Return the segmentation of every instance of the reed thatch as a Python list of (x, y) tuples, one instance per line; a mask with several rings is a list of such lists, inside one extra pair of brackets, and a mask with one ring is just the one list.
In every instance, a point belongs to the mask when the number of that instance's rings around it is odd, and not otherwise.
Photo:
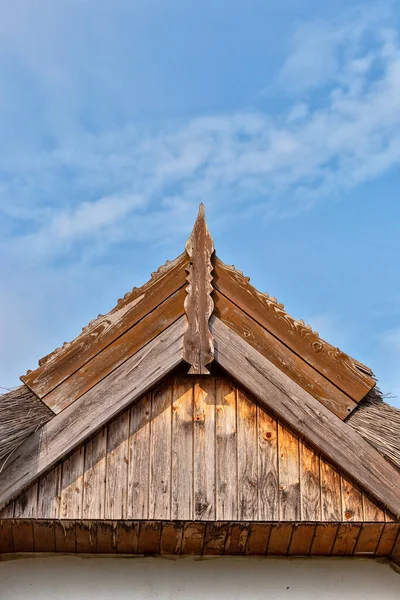
[(382, 395), (379, 389), (374, 387), (366, 396), (356, 409), (348, 418), (346, 422), (350, 425), (372, 445), (386, 458), (400, 468), (400, 410), (384, 402)]
[(10, 454), (32, 433), (52, 418), (55, 414), (25, 385), (23, 385), (0, 396), (0, 470)]

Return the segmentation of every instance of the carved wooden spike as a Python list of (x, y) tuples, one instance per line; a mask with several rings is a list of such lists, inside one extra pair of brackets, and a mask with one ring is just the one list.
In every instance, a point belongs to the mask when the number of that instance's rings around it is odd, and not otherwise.
[(211, 257), (214, 251), (213, 241), (207, 227), (205, 216), (204, 205), (200, 204), (198, 216), (191, 235), (186, 244), (186, 251), (190, 260), (187, 269), (188, 273), (187, 280), (189, 284), (186, 290), (187, 294), (184, 305), (188, 321), (188, 328), (184, 338), (184, 360), (191, 366), (188, 374), (209, 374), (209, 370), (205, 367), (214, 360), (214, 347), (213, 338), (209, 328), (209, 320), (213, 311), (214, 305), (211, 295), (212, 289), (212, 272), (213, 268)]

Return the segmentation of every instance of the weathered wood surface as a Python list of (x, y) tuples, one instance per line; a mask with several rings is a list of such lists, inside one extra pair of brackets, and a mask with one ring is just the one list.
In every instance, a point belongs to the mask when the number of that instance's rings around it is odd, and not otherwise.
[(118, 302), (117, 306), (104, 316), (100, 316), (89, 324), (76, 339), (60, 348), (40, 361), (40, 367), (21, 378), (36, 395), (42, 398), (57, 386), (74, 373), (147, 315), (175, 292), (186, 284), (186, 269), (188, 261), (187, 254), (183, 253), (180, 257), (160, 268), (144, 286), (134, 289)]
[(307, 363), (356, 402), (360, 401), (375, 384), (366, 367), (358, 368), (359, 363), (321, 339), (318, 335), (302, 322), (294, 319), (285, 312), (282, 304), (277, 303), (275, 299), (259, 292), (249, 284), (249, 280), (232, 267), (227, 266), (216, 256), (214, 262), (213, 287), (234, 303), (290, 349), (299, 357)]
[(18, 448), (0, 475), (0, 507), (2, 506), (69, 452), (83, 442), (109, 420), (146, 392), (181, 362), (182, 358), (183, 338), (186, 328), (186, 319), (182, 316), (178, 321), (88, 392), (33, 434)]
[(396, 516), (400, 515), (400, 498), (398, 492), (400, 488), (400, 473), (391, 465), (369, 444), (360, 435), (334, 415), (319, 402), (241, 338), (219, 319), (214, 317), (210, 321), (216, 344), (216, 361), (234, 378), (240, 371), (240, 379), (243, 385), (258, 398), (260, 404), (272, 410), (289, 425), (339, 466), (344, 472), (372, 494)]
[[(256, 403), (253, 398), (224, 376), (191, 377), (175, 374), (166, 378), (113, 420), (25, 491), (0, 514), (0, 518), (79, 519), (148, 519), (152, 520), (242, 522), (288, 521), (297, 522), (357, 521), (386, 522), (385, 513), (333, 467), (320, 457), (319, 453), (286, 427), (275, 417)], [(250, 544), (254, 547), (262, 528), (251, 530)], [(80, 529), (80, 545), (87, 545), (88, 531)], [(228, 530), (228, 536), (239, 536), (239, 530)]]
[(57, 414), (74, 402), (131, 357), (181, 317), (184, 313), (184, 307), (185, 291), (183, 287), (156, 308), (102, 351), (91, 359), (82, 367), (76, 371), (61, 384), (43, 398), (44, 402)]
[(215, 304), (214, 314), (264, 356), (339, 417), (344, 420), (357, 406), (356, 402), (338, 388), (273, 335), (259, 324), (220, 292), (215, 291), (213, 295)]
[(212, 281), (212, 274), (213, 266), (211, 262), (211, 257), (214, 251), (213, 241), (207, 227), (205, 216), (204, 205), (201, 203), (193, 230), (186, 244), (186, 250), (189, 260), (187, 267), (187, 280), (189, 284), (187, 288), (187, 294), (184, 304), (188, 322), (188, 328), (184, 338), (184, 360), (190, 365), (189, 374), (196, 374), (200, 375), (209, 374), (207, 366), (214, 360), (213, 338), (209, 328), (209, 320), (215, 306), (210, 294), (213, 290)]
[(69, 521), (51, 520), (9, 519), (0, 521), (0, 555), (17, 552), (43, 552), (109, 554), (219, 555), (317, 556), (348, 556), (371, 558), (387, 556), (399, 566), (400, 562), (400, 525), (398, 524), (383, 548), (382, 541), (384, 534), (381, 530), (383, 524), (363, 523), (280, 523), (164, 521), (156, 520), (145, 521), (129, 520), (119, 521), (79, 520)]

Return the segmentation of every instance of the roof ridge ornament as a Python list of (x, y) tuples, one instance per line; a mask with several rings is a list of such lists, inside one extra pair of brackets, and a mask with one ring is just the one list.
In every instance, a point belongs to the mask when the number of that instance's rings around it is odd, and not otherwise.
[(214, 303), (211, 296), (213, 289), (212, 282), (213, 278), (212, 274), (213, 266), (211, 259), (214, 252), (214, 244), (205, 220), (205, 206), (201, 203), (199, 207), (198, 215), (191, 234), (186, 243), (185, 248), (189, 258), (189, 263), (186, 269), (188, 273), (187, 280), (189, 285), (186, 289), (187, 293), (184, 305), (188, 323), (188, 328), (184, 338), (183, 358), (191, 366), (187, 374), (204, 375), (210, 375), (207, 365), (214, 361), (214, 342), (209, 326), (209, 321), (214, 309)]

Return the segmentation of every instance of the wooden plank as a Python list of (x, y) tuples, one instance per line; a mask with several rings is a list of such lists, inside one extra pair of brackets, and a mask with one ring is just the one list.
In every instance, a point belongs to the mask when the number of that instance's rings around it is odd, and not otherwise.
[(391, 554), (390, 556), (390, 560), (394, 562), (399, 568), (400, 566), (400, 533), (399, 533)]
[(335, 523), (317, 523), (314, 537), (310, 551), (310, 556), (330, 556), (332, 552), (333, 546), (335, 542), (338, 531), (339, 525)]
[(356, 362), (347, 355), (319, 338), (318, 334), (303, 323), (292, 318), (283, 310), (283, 306), (277, 303), (266, 295), (260, 293), (248, 283), (248, 279), (233, 268), (229, 267), (216, 257), (214, 263), (213, 284), (214, 288), (226, 296), (247, 314), (322, 375), (357, 402), (364, 398), (365, 394), (374, 387), (375, 381), (355, 366)]
[(75, 525), (76, 543), (76, 553), (97, 553), (97, 529), (98, 531), (97, 523), (92, 521), (84, 521), (78, 520)]
[(144, 555), (153, 554), (159, 554), (160, 549), (161, 535), (161, 523), (158, 521), (144, 521), (140, 523), (140, 527), (138, 549), (139, 554), (146, 554)]
[(228, 531), (228, 523), (220, 522), (207, 522), (205, 532), (204, 538), (203, 553), (205, 555), (220, 555), (224, 554), (225, 547)]
[(126, 521), (119, 521), (116, 525), (116, 552), (119, 554), (137, 554), (138, 552), (139, 531), (140, 523), (137, 521), (124, 520)]
[(183, 531), (184, 525), (182, 522), (172, 522), (168, 521), (162, 523), (162, 527), (160, 549), (160, 554), (175, 555), (181, 554), (182, 546)]
[(39, 480), (38, 495), (38, 518), (49, 519), (58, 519), (60, 516), (61, 488), (62, 466), (58, 465), (51, 470), (47, 475)]
[(216, 516), (217, 520), (237, 520), (238, 512), (237, 492), (238, 488), (237, 459), (237, 430), (236, 391), (232, 382), (225, 378), (216, 378), (216, 495), (217, 499), (216, 510)]
[(54, 522), (55, 536), (55, 551), (62, 553), (76, 553), (76, 525), (74, 520), (60, 520)]
[(254, 348), (296, 382), (340, 418), (344, 420), (357, 407), (357, 403), (334, 385), (305, 361), (250, 317), (240, 308), (219, 292), (214, 292), (215, 306), (214, 314), (218, 317), (237, 334), (243, 338)]
[(363, 521), (363, 505), (361, 492), (349, 481), (345, 477), (341, 477), (342, 508), (342, 521), (354, 521), (359, 522)]
[(233, 377), (239, 378), (242, 385), (248, 389), (258, 400), (261, 405), (265, 405), (307, 439), (310, 443), (336, 463), (347, 475), (368, 491), (396, 515), (400, 515), (400, 498), (397, 492), (400, 487), (400, 473), (350, 426), (343, 422), (283, 373), (219, 320), (212, 316), (211, 325), (217, 346), (216, 358), (219, 364)]
[(353, 553), (356, 546), (357, 540), (360, 534), (361, 528), (361, 523), (341, 523), (339, 527), (335, 542), (333, 547), (332, 554), (335, 556), (351, 556)]
[(149, 519), (170, 519), (171, 511), (171, 418), (172, 388), (171, 380), (168, 379), (160, 384), (153, 392), (152, 399), (151, 436), (150, 444), (151, 448), (150, 464)]
[(383, 557), (390, 556), (391, 553), (400, 530), (400, 523), (385, 523), (384, 529), (378, 544), (375, 554), (376, 557)]
[(84, 329), (81, 335), (72, 342), (65, 345), (47, 358), (39, 368), (20, 379), (41, 398), (61, 383), (68, 377), (79, 369), (142, 319), (176, 291), (186, 284), (186, 268), (188, 261), (186, 254), (184, 253), (160, 271), (146, 284), (140, 288), (135, 288), (120, 301), (116, 307), (105, 316), (101, 316)]
[(289, 431), (278, 422), (278, 444), (279, 466), (279, 499), (280, 521), (296, 521), (300, 520), (300, 484), (299, 461), (299, 440)]
[(107, 427), (103, 427), (103, 429), (94, 437), (85, 444), (85, 462), (84, 477), (83, 500), (83, 519), (105, 519), (105, 513), (106, 470), (107, 438)]
[(14, 519), (25, 518), (29, 519), (32, 518), (36, 518), (37, 514), (37, 506), (38, 486), (37, 482), (36, 482), (15, 500), (14, 507)]
[(127, 515), (127, 497), (129, 434), (129, 421), (130, 411), (128, 410), (108, 424), (106, 468), (106, 485), (105, 508), (104, 514), (106, 519), (124, 519)]
[[(171, 486), (171, 519), (193, 520), (193, 454), (194, 450), (193, 445), (193, 381), (186, 377), (174, 377), (172, 397), (172, 443)], [(165, 412), (166, 417), (170, 418), (170, 411)]]
[(304, 443), (300, 441), (299, 449), (300, 451), (300, 467), (301, 519), (303, 521), (321, 521), (321, 493), (320, 470), (320, 460), (319, 456), (314, 450)]
[(211, 258), (214, 251), (214, 245), (206, 223), (204, 205), (200, 203), (199, 212), (192, 233), (187, 241), (185, 249), (190, 259), (187, 268), (188, 275), (187, 280), (189, 284), (187, 288), (187, 295), (185, 299), (185, 310), (188, 322), (188, 328), (184, 338), (184, 349), (183, 353), (184, 359), (190, 366), (189, 374), (210, 375), (209, 371), (206, 365), (210, 364), (214, 358), (213, 338), (209, 329), (209, 319), (213, 311), (214, 305), (211, 295), (213, 290), (211, 273), (213, 269)]
[(97, 553), (102, 554), (112, 554), (116, 553), (117, 543), (117, 523), (114, 521), (99, 521), (97, 524)]
[(215, 417), (216, 413), (216, 378), (203, 378), (196, 380), (194, 387), (194, 460), (193, 464), (194, 472), (194, 519), (199, 520), (215, 520), (216, 516), (216, 425)]
[(38, 520), (33, 520), (33, 528), (34, 550), (36, 552), (46, 552), (46, 553), (55, 551), (55, 545), (54, 522), (53, 520), (43, 519)]
[(385, 515), (384, 511), (373, 502), (363, 493), (363, 503), (364, 521), (379, 522), (385, 522)]
[(277, 421), (263, 409), (257, 406), (258, 428), (258, 505), (259, 509), (258, 516), (259, 520), (264, 521), (274, 521), (279, 519), (279, 500), (278, 459), (277, 436)]
[(340, 482), (340, 474), (328, 463), (321, 459), (320, 463), (321, 487), (321, 497), (322, 519), (324, 521), (342, 521), (342, 502)]
[(33, 529), (33, 520), (25, 518), (15, 519), (12, 521), (13, 535), (13, 540), (14, 552), (30, 552), (34, 552)]
[(44, 402), (57, 414), (74, 402), (117, 368), (128, 359), (135, 355), (138, 351), (164, 331), (180, 317), (184, 314), (183, 304), (185, 297), (185, 289), (181, 288), (153, 311), (111, 344), (68, 378), (43, 398)]
[(182, 542), (182, 555), (199, 555), (202, 553), (203, 545), (206, 523), (202, 522), (186, 522), (184, 526)]
[(264, 555), (266, 552), (269, 540), (271, 529), (271, 525), (266, 523), (250, 523), (252, 524), (247, 524), (249, 529), (246, 551), (246, 555)]
[(242, 555), (245, 553), (249, 532), (249, 523), (245, 522), (241, 522), (239, 523), (228, 523), (228, 529), (225, 544), (224, 555)]
[(354, 555), (374, 555), (377, 549), (384, 527), (384, 523), (363, 523), (361, 529), (354, 552)]
[(83, 488), (84, 458), (84, 446), (81, 446), (68, 458), (63, 462), (62, 467), (61, 493), (60, 510), (60, 519), (82, 519)]
[(143, 395), (170, 371), (182, 361), (182, 340), (186, 325), (184, 316), (174, 324), (91, 390), (27, 438), (25, 442), (17, 449), (0, 475), (0, 508), (60, 459), (82, 443), (114, 416)]
[(258, 433), (256, 404), (241, 390), (237, 390), (237, 409), (238, 415), (237, 419), (238, 437), (238, 514), (239, 520), (256, 520), (258, 517), (258, 462), (257, 445)]
[(128, 518), (133, 519), (147, 519), (149, 510), (149, 474), (150, 440), (151, 396), (152, 394), (148, 394), (132, 407), (130, 419), (129, 454), (128, 477)]
[(9, 517), (8, 519), (4, 519), (0, 520), (0, 555), (14, 552), (14, 548), (12, 530), (12, 525), (13, 525), (12, 521)]
[(0, 519), (12, 519), (14, 514), (14, 502), (12, 502), (7, 505), (2, 509), (4, 510), (0, 511)]
[(293, 531), (293, 523), (275, 523), (271, 525), (271, 529), (266, 553), (269, 555), (287, 555), (289, 548), (292, 535)]
[(307, 556), (309, 555), (314, 537), (316, 526), (315, 524), (307, 523), (298, 523), (294, 524), (292, 536), (288, 552), (288, 556)]

